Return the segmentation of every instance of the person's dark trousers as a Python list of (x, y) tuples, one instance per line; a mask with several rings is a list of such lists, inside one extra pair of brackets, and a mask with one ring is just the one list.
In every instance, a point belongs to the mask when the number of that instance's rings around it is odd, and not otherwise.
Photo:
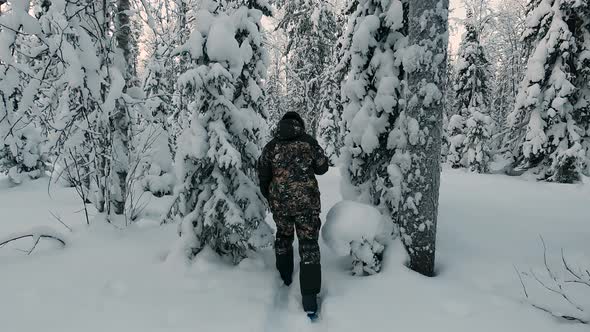
[(285, 285), (289, 286), (292, 282), (293, 266), (293, 251), (292, 246), (290, 250), (284, 251), (279, 252), (279, 250), (275, 250), (276, 258), (276, 267)]
[(274, 215), (274, 217), (277, 228), (275, 247), (276, 259), (276, 266), (285, 284), (289, 285), (292, 281), (293, 265), (293, 248), (294, 234), (296, 230), (299, 243), (299, 253), (301, 261), (300, 266), (300, 284), (304, 307), (305, 311), (314, 311), (317, 309), (316, 296), (320, 291), (321, 287), (321, 274), (320, 253), (318, 241), (321, 224), (319, 215), (315, 214), (309, 215), (287, 216)]

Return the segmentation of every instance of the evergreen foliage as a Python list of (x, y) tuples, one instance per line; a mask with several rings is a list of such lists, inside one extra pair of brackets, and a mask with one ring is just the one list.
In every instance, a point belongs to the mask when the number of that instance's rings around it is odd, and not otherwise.
[(590, 140), (588, 132), (590, 115), (589, 60), (588, 53), (590, 49), (590, 4), (583, 1), (536, 0), (529, 3), (529, 10), (525, 40), (532, 45), (525, 76), (518, 95), (514, 111), (509, 116), (508, 121), (511, 128), (517, 135), (512, 146), (515, 159), (515, 166), (524, 169), (531, 169), (540, 179), (565, 183), (578, 182), (582, 174), (589, 174), (589, 153)]
[(216, 2), (210, 2), (206, 10), (197, 12), (198, 25), (182, 49), (190, 56), (191, 64), (188, 70), (180, 76), (178, 85), (191, 99), (188, 104), (191, 115), (190, 126), (179, 136), (176, 166), (180, 189), (179, 211), (182, 216), (182, 236), (186, 242), (185, 252), (190, 255), (197, 254), (206, 246), (237, 263), (246, 257), (248, 251), (262, 244), (257, 240), (266, 238), (268, 227), (264, 222), (265, 212), (263, 198), (255, 181), (255, 165), (259, 155), (266, 114), (263, 108), (264, 96), (261, 81), (266, 73), (268, 57), (262, 43), (260, 20), (266, 8), (257, 3), (237, 6), (227, 11)]
[(490, 97), (490, 74), (489, 64), (480, 41), (479, 33), (473, 21), (473, 15), (468, 13), (465, 33), (460, 48), (456, 68), (457, 74), (454, 86), (453, 113), (449, 120), (449, 127), (446, 131), (450, 134), (449, 141), (448, 160), (454, 168), (466, 167), (475, 172), (486, 173), (489, 167), (490, 154), (489, 141), (493, 132), (493, 122), (489, 115)]

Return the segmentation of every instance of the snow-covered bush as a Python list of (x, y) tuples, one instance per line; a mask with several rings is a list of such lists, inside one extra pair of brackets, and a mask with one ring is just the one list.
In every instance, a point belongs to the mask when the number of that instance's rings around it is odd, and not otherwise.
[(47, 140), (40, 127), (39, 110), (36, 103), (38, 99), (37, 91), (40, 87), (41, 80), (45, 78), (47, 61), (41, 55), (44, 47), (39, 38), (41, 34), (41, 26), (37, 18), (29, 12), (30, 1), (16, 0), (10, 3), (10, 8), (7, 12), (0, 15), (0, 172), (7, 174), (13, 183), (20, 183), (25, 177), (38, 178), (44, 174), (47, 153), (45, 145)]
[(372, 275), (380, 272), (383, 256), (384, 246), (376, 240), (369, 240), (365, 238), (361, 238), (361, 240), (355, 240), (350, 243), (351, 248), (350, 253), (352, 260), (352, 271), (353, 275)]
[(51, 121), (52, 131), (50, 137), (57, 160), (70, 182), (77, 188), (85, 203), (92, 202), (99, 212), (122, 215), (125, 211), (125, 201), (127, 197), (129, 158), (129, 113), (131, 108), (126, 101), (135, 102), (126, 92), (132, 64), (128, 63), (121, 48), (117, 47), (117, 39), (124, 31), (119, 20), (129, 17), (118, 12), (119, 8), (115, 0), (100, 2), (88, 7), (87, 3), (60, 0), (51, 2), (43, 32), (48, 36), (50, 55), (57, 60), (54, 69), (58, 74), (52, 84), (44, 87), (43, 93), (51, 97), (46, 112), (53, 114)]
[(446, 130), (449, 136), (448, 140), (449, 144), (447, 156), (447, 162), (454, 168), (458, 168), (462, 167), (463, 163), (462, 158), (462, 153), (464, 149), (465, 145), (465, 137), (464, 133), (465, 121), (463, 117), (458, 114), (453, 114), (448, 123), (447, 130)]
[[(173, 112), (172, 98), (173, 88), (171, 70), (167, 68), (166, 63), (171, 61), (166, 59), (167, 53), (165, 48), (156, 46), (147, 67), (147, 72), (143, 84), (143, 89), (146, 95), (145, 106), (142, 110), (142, 129), (140, 135), (140, 146), (144, 148), (144, 164), (142, 168), (143, 176), (142, 180), (144, 189), (158, 196), (171, 194), (175, 183), (173, 164), (173, 153), (171, 147), (172, 136), (168, 119)], [(161, 40), (156, 37), (156, 41)]]
[(331, 208), (327, 215), (326, 221), (322, 229), (322, 237), (328, 246), (338, 255), (342, 256), (351, 255), (352, 259), (352, 274), (357, 275), (370, 275), (380, 272), (384, 248), (396, 234), (395, 228), (391, 219), (384, 217), (377, 209), (372, 206), (352, 201), (341, 201)]
[(175, 183), (175, 177), (171, 150), (170, 149), (168, 132), (162, 122), (150, 121), (144, 124), (142, 129), (137, 138), (137, 144), (135, 148), (134, 158), (137, 158), (139, 163), (138, 167), (139, 179), (144, 190), (151, 192), (154, 196), (159, 197), (172, 194)]
[(4, 170), (8, 175), (9, 179), (16, 184), (20, 184), (25, 178), (35, 179), (43, 176), (46, 165), (48, 155), (46, 143), (47, 138), (43, 136), (40, 128), (31, 123), (19, 129), (17, 136), (9, 135), (4, 142), (5, 146), (0, 152), (0, 170)]
[(574, 259), (565, 255), (563, 249), (561, 253), (559, 267), (555, 267), (550, 261), (546, 247), (543, 240), (544, 258), (544, 267), (540, 269), (531, 269), (526, 272), (518, 271), (526, 301), (535, 308), (546, 312), (556, 317), (578, 322), (590, 325), (590, 261), (587, 257), (579, 256)]

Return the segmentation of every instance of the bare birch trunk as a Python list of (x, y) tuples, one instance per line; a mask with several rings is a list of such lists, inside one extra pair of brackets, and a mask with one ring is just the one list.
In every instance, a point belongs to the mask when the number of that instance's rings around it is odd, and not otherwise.
[[(127, 195), (127, 180), (129, 160), (129, 126), (130, 122), (127, 107), (120, 98), (117, 102), (115, 113), (110, 120), (110, 124), (112, 132), (112, 138), (111, 185), (112, 187), (110, 203), (112, 207), (112, 212), (119, 215), (124, 214), (125, 208), (125, 202)], [(133, 63), (131, 48), (131, 29), (129, 16), (130, 6), (130, 0), (118, 0), (117, 4), (116, 23), (116, 38), (118, 46), (122, 51), (126, 62), (126, 67), (122, 72), (127, 83), (132, 81), (133, 70), (131, 70)]]

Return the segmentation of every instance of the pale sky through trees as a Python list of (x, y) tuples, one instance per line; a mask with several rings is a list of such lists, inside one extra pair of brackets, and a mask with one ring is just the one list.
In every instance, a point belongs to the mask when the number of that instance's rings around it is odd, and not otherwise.
[[(463, 0), (450, 0), (450, 18), (449, 22), (450, 26), (450, 47), (449, 52), (452, 54), (456, 54), (461, 40), (462, 35), (464, 31), (463, 25), (457, 21), (465, 18), (465, 9), (464, 5)], [(499, 2), (498, 0), (491, 0), (492, 6)], [(524, 2), (527, 0), (520, 0)]]
[(463, 34), (464, 30), (461, 24), (458, 24), (455, 19), (463, 19), (465, 16), (465, 11), (462, 0), (450, 0), (450, 22), (449, 20), (450, 28), (450, 46), (449, 51), (451, 54), (455, 54), (459, 46), (462, 34)]

